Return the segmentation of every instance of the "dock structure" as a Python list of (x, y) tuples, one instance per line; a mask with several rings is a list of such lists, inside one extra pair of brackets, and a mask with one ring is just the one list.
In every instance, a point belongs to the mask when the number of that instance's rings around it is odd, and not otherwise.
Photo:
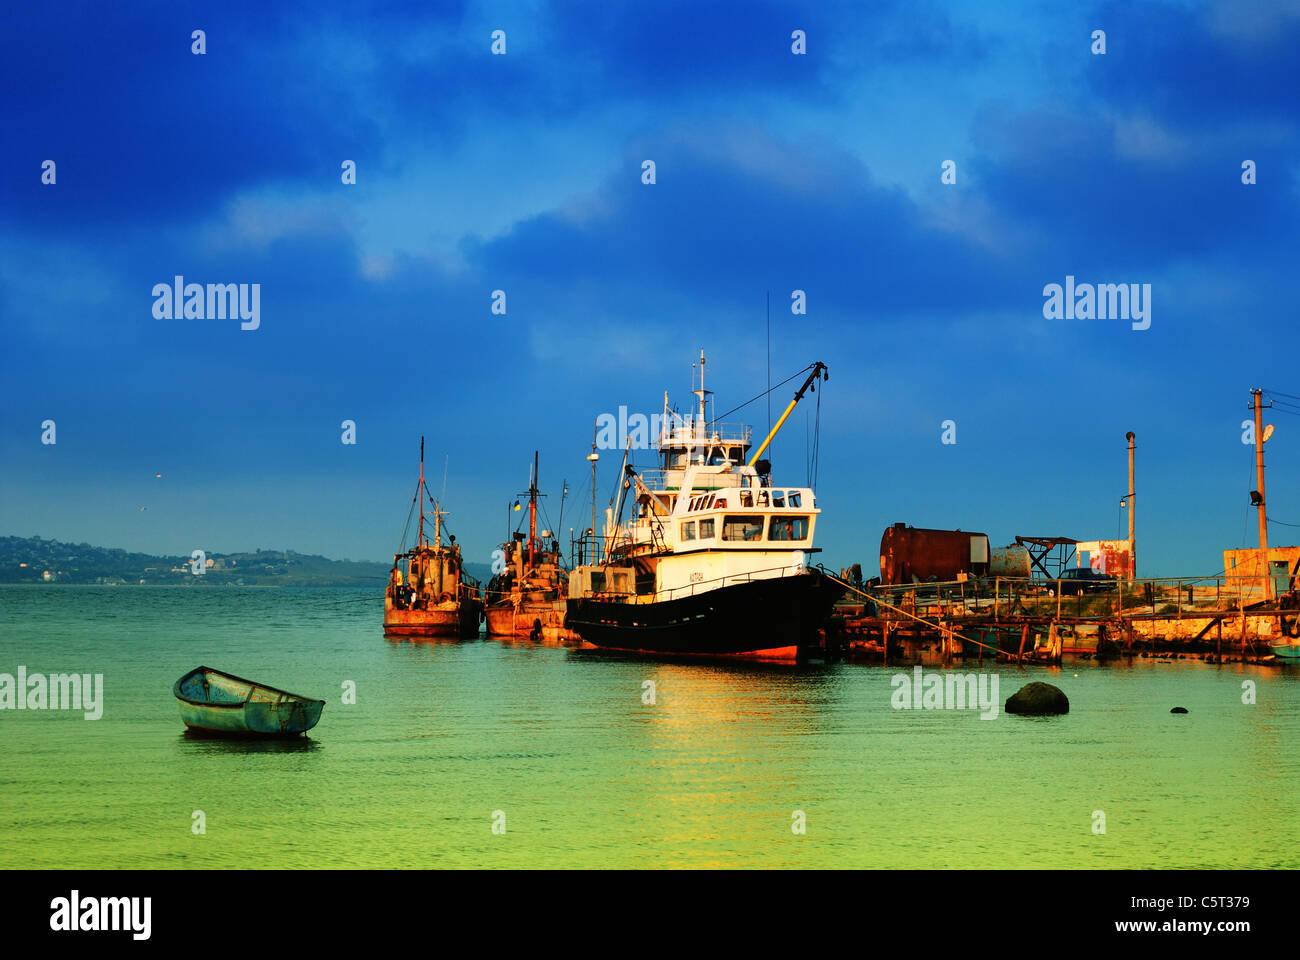
[(1275, 592), (1239, 573), (1232, 576), (1119, 580), (1104, 592), (1080, 592), (1069, 581), (1036, 579), (995, 579), (885, 586), (860, 586), (841, 579), (846, 592), (828, 634), (845, 658), (907, 663), (949, 663), (960, 659), (1059, 664), (1065, 658), (1151, 657), (1229, 662), (1274, 662), (1276, 645), (1292, 643), (1300, 633), (1300, 597), (1294, 589)]

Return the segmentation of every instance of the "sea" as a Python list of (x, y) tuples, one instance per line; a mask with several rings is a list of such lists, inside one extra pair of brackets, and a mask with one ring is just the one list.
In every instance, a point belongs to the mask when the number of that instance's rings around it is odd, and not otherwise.
[[(384, 638), (381, 600), (374, 589), (36, 585), (0, 587), (0, 672), (102, 674), (102, 717), (71, 710), (0, 709), (0, 868), (1294, 868), (1300, 865), (1300, 672), (1293, 668), (1188, 661), (1068, 662), (1061, 668), (966, 662), (951, 672), (985, 674), (1002, 701), (1031, 680), (1054, 683), (1069, 696), (1069, 714), (1038, 719), (971, 709), (904, 709), (898, 691), (914, 680), (912, 666), (667, 661), (614, 655), (580, 647), (486, 640), (414, 642)], [(281, 743), (197, 739), (185, 734), (171, 685), (199, 664), (327, 701), (320, 723), (307, 737)]]

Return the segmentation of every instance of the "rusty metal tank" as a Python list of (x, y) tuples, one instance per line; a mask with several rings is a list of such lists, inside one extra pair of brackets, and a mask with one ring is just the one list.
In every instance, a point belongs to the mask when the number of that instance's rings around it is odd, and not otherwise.
[(1019, 544), (1014, 544), (1003, 547), (991, 549), (988, 575), (994, 577), (1031, 578), (1031, 560), (1027, 549)]
[(985, 533), (915, 528), (902, 523), (896, 523), (883, 532), (880, 549), (881, 582), (885, 584), (902, 584), (931, 581), (956, 581), (959, 574), (982, 577), (988, 574), (990, 558), (989, 540)]

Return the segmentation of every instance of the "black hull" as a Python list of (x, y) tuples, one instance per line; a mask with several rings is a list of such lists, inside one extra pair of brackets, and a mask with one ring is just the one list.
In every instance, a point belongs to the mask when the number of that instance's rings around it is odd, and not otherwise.
[(738, 583), (678, 599), (639, 604), (595, 598), (568, 599), (566, 627), (591, 644), (605, 649), (670, 655), (739, 656), (794, 660), (801, 651), (816, 645), (819, 632), (844, 588), (816, 571), (796, 575)]

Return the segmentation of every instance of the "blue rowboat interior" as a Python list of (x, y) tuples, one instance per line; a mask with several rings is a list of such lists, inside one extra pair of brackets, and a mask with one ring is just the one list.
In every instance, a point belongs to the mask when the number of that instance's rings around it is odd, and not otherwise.
[(308, 698), (206, 667), (200, 666), (178, 679), (173, 688), (184, 723), (191, 731), (220, 736), (261, 736), (268, 737), (301, 735), (317, 724), (325, 701)]

